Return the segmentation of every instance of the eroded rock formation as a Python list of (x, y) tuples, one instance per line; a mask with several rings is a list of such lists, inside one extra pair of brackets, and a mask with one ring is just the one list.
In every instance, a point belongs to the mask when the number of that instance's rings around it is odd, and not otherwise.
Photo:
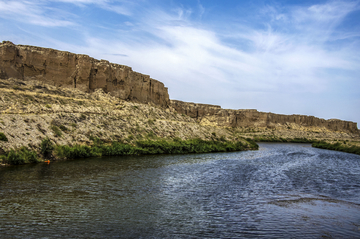
[(0, 79), (15, 78), (25, 80), (38, 80), (48, 84), (61, 87), (76, 88), (86, 92), (92, 92), (96, 89), (100, 88), (114, 96), (127, 100), (143, 103), (153, 103), (165, 107), (169, 105), (169, 98), (168, 91), (164, 84), (145, 75), (133, 71), (130, 67), (118, 64), (114, 64), (104, 60), (97, 60), (86, 55), (77, 54), (46, 48), (22, 45), (16, 45), (7, 41), (0, 43)]
[(164, 107), (173, 107), (178, 113), (187, 115), (198, 120), (201, 123), (215, 126), (236, 127), (258, 127), (275, 128), (279, 126), (290, 128), (295, 125), (303, 127), (321, 127), (333, 131), (347, 132), (359, 134), (357, 124), (353, 122), (334, 119), (326, 120), (311, 116), (297, 115), (284, 115), (260, 112), (256, 110), (233, 110), (223, 109), (217, 105), (200, 104), (185, 102), (174, 100), (169, 100), (168, 91), (164, 84), (143, 74), (132, 71), (131, 67), (111, 63), (105, 60), (97, 60), (86, 55), (77, 54), (46, 48), (22, 45), (16, 45), (8, 41), (0, 42), (0, 79), (16, 78), (22, 80), (36, 80), (48, 84), (60, 87), (76, 88), (85, 92), (92, 92), (96, 89), (100, 88), (114, 96), (119, 97), (120, 99), (133, 101), (141, 103), (152, 103)]
[(171, 106), (179, 113), (184, 114), (197, 119), (200, 123), (205, 124), (227, 127), (257, 127), (276, 128), (276, 126), (281, 126), (290, 128), (294, 125), (297, 125), (305, 127), (312, 127), (325, 128), (331, 131), (340, 131), (358, 134), (360, 132), (357, 127), (357, 123), (353, 122), (334, 119), (327, 120), (318, 118), (313, 116), (299, 115), (284, 115), (271, 113), (259, 112), (255, 109), (241, 110), (237, 110), (223, 109), (219, 106), (215, 105), (198, 104), (189, 102), (184, 102), (175, 100), (171, 100)]

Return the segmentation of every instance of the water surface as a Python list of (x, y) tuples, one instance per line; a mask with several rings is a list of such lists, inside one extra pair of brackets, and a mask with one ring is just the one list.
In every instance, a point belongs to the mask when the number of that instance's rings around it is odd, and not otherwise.
[(360, 156), (356, 155), (313, 148), (307, 144), (286, 144), (260, 143), (260, 150), (243, 152), (202, 154), (91, 158), (53, 163), (0, 168), (0, 238), (54, 238), (58, 237), (75, 238), (190, 238), (220, 238), (261, 237), (267, 238), (292, 237), (303, 237), (312, 238), (327, 237), (360, 238)]

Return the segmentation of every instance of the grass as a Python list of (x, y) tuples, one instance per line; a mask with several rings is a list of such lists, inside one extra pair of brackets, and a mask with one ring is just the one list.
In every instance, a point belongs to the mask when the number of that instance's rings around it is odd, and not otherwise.
[(51, 142), (49, 138), (44, 138), (46, 139), (43, 139), (40, 145), (40, 153), (46, 158), (50, 156), (54, 148), (54, 146), (52, 142)]
[[(92, 146), (81, 145), (67, 146), (56, 146), (53, 153), (59, 158), (67, 159), (100, 156), (115, 156), (128, 155), (151, 154), (172, 154), (195, 153), (225, 152), (248, 150), (249, 148), (241, 142), (219, 141), (196, 139), (187, 140), (175, 139), (170, 141), (168, 140), (143, 140), (137, 141), (134, 145), (115, 142), (106, 145), (98, 142)], [(250, 149), (257, 149), (258, 145), (253, 140), (250, 144)]]
[(312, 144), (312, 147), (320, 148), (325, 149), (340, 151), (350, 153), (356, 154), (360, 155), (360, 148), (359, 146), (355, 146), (343, 145), (342, 144), (338, 142), (334, 144), (329, 143), (322, 141), (318, 142), (316, 142)]
[(312, 139), (303, 138), (299, 138), (287, 139), (280, 137), (278, 138), (274, 136), (269, 136), (271, 137), (254, 137), (254, 141), (259, 142), (283, 142), (300, 143), (312, 143), (316, 141)]
[(6, 155), (2, 155), (3, 162), (12, 165), (19, 165), (27, 163), (37, 163), (39, 160), (37, 155), (35, 151), (30, 150), (26, 147), (22, 147), (16, 151), (12, 149)]
[(62, 133), (60, 129), (55, 125), (51, 125), (51, 127), (49, 127), (53, 130), (54, 134), (58, 137), (61, 137), (62, 135)]
[(5, 134), (1, 132), (0, 133), (0, 141), (3, 141), (8, 142), (8, 140)]
[(258, 145), (250, 139), (247, 140), (250, 144), (245, 144), (240, 141), (234, 142), (228, 141), (223, 138), (220, 140), (203, 140), (199, 138), (187, 140), (181, 140), (179, 137), (172, 140), (159, 139), (161, 140), (153, 140), (149, 139), (136, 141), (134, 144), (128, 144), (114, 141), (114, 142), (106, 144), (98, 138), (92, 137), (93, 145), (89, 146), (85, 145), (75, 145), (71, 146), (65, 145), (54, 145), (49, 138), (45, 138), (41, 141), (39, 156), (35, 151), (31, 150), (26, 147), (22, 147), (17, 150), (11, 150), (4, 155), (1, 156), (2, 162), (12, 165), (18, 165), (28, 163), (35, 163), (40, 161), (38, 157), (45, 158), (51, 158), (53, 155), (60, 159), (69, 159), (90, 157), (99, 156), (117, 156), (128, 155), (151, 154), (173, 154), (196, 153), (225, 152), (240, 151), (250, 149), (258, 149)]

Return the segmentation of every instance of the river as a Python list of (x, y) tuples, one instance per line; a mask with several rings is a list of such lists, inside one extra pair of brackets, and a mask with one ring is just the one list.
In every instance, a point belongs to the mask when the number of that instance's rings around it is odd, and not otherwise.
[(256, 151), (225, 153), (88, 158), (51, 163), (8, 167), (0, 169), (0, 238), (7, 238), (214, 238), (318, 238), (323, 237), (346, 238), (360, 238), (360, 156), (339, 152), (313, 148), (309, 144), (269, 143), (260, 143), (260, 149)]

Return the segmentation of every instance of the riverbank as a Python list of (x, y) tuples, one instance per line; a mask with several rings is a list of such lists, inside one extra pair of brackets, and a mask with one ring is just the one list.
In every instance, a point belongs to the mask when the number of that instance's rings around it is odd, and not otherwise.
[[(92, 93), (86, 93), (73, 89), (56, 87), (34, 81), (23, 81), (15, 79), (0, 80), (0, 153), (2, 159), (1, 164), (10, 161), (16, 164), (48, 160), (42, 156), (42, 143), (46, 138), (53, 146), (85, 149), (88, 156), (93, 156), (98, 142), (104, 145), (121, 144), (135, 149), (134, 154), (144, 154), (146, 150), (139, 151), (139, 142), (150, 142), (154, 144), (173, 145), (175, 149), (180, 144), (191, 145), (196, 148), (205, 145), (203, 150), (196, 149), (192, 150), (184, 148), (182, 152), (208, 152), (209, 147), (216, 151), (222, 151), (223, 144), (228, 144), (230, 148), (237, 144), (243, 145), (245, 149), (254, 149), (254, 145), (246, 140), (240, 133), (228, 128), (200, 125), (194, 118), (178, 113), (172, 108), (165, 109), (151, 104), (143, 104), (125, 101), (98, 90)], [(65, 158), (55, 154), (50, 160)]]
[(176, 138), (173, 140), (145, 140), (137, 141), (133, 144), (128, 144), (117, 142), (112, 142), (111, 144), (102, 142), (100, 139), (94, 139), (93, 145), (75, 145), (71, 146), (65, 145), (54, 145), (47, 137), (41, 142), (40, 149), (40, 153), (29, 149), (27, 147), (23, 147), (17, 150), (11, 150), (0, 157), (3, 163), (11, 165), (18, 165), (22, 164), (43, 162), (45, 160), (58, 160), (90, 157), (113, 156), (136, 155), (165, 154), (205, 153), (216, 152), (227, 152), (249, 150), (254, 150), (258, 149), (258, 145), (254, 142), (248, 139), (248, 144), (245, 144), (240, 141), (232, 142), (225, 140), (205, 140), (199, 139), (183, 140)]
[[(70, 152), (86, 152), (79, 154), (92, 156), (103, 155), (119, 155), (104, 153), (105, 145), (110, 146), (114, 144), (127, 145), (132, 149), (132, 154), (161, 153), (168, 153), (213, 152), (224, 151), (223, 147), (234, 148), (238, 144), (244, 146), (238, 150), (256, 149), (256, 145), (251, 141), (262, 142), (304, 142), (309, 143), (323, 141), (341, 140), (347, 142), (360, 141), (359, 136), (348, 132), (330, 131), (326, 128), (302, 127), (290, 127), (285, 129), (281, 126), (272, 128), (262, 127), (224, 127), (208, 124), (201, 120), (179, 113), (172, 107), (164, 108), (151, 104), (143, 104), (122, 100), (99, 89), (92, 93), (86, 93), (80, 90), (52, 86), (36, 81), (24, 81), (16, 79), (0, 80), (0, 164), (3, 165), (7, 162), (18, 164), (69, 158), (66, 154), (62, 156), (59, 152), (49, 157), (44, 157), (42, 143), (46, 140), (56, 147), (65, 149)], [(141, 142), (151, 142), (152, 149), (144, 148), (139, 150)], [(203, 150), (198, 149), (190, 150), (186, 148), (189, 144), (196, 148), (198, 143)], [(174, 147), (169, 151), (162, 149), (164, 145)], [(102, 145), (101, 151), (97, 148), (100, 141)], [(71, 153), (75, 158), (78, 153)], [(184, 150), (179, 150), (180, 145)]]
[(349, 153), (356, 154), (360, 155), (360, 142), (354, 141), (356, 142), (343, 141), (339, 141), (327, 142), (321, 141), (319, 142), (314, 142), (312, 145), (312, 147), (320, 148), (325, 149), (338, 151), (345, 152)]

